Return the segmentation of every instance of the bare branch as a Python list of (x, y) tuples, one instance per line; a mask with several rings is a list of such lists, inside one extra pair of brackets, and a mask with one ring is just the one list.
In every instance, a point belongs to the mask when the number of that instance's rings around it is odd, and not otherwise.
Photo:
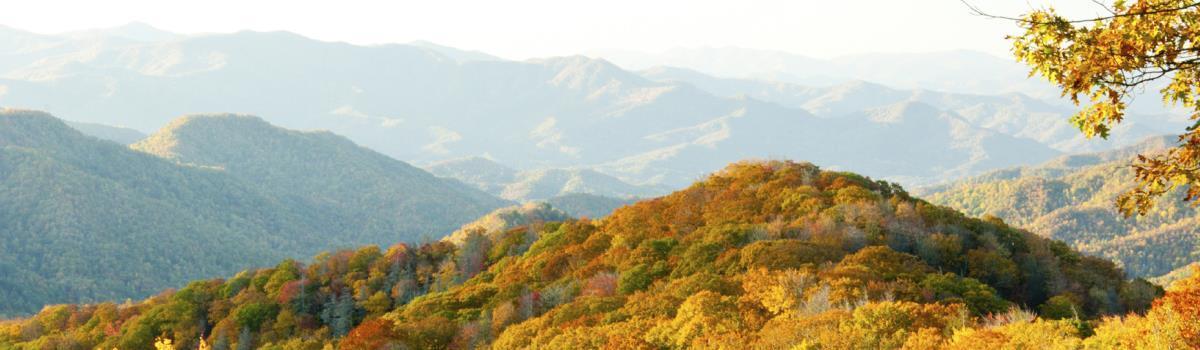
[[(1200, 7), (1200, 2), (1193, 2), (1182, 6), (1149, 10), (1139, 12), (1113, 13), (1112, 15), (1085, 19), (1067, 20), (1063, 20), (1062, 23), (1086, 23), (1124, 17), (1135, 17), (1186, 10), (1191, 8)], [(1046, 25), (1058, 23), (1053, 21), (1049, 22), (1033, 21), (1023, 18), (989, 14), (983, 11), (966, 0), (960, 0), (970, 11), (974, 15), (990, 18), (1008, 20), (1033, 25)]]
[(1110, 7), (1106, 4), (1103, 2), (1099, 0), (1090, 0), (1094, 3), (1104, 9), (1110, 14), (1113, 15), (1117, 15), (1117, 14), (1114, 9)]

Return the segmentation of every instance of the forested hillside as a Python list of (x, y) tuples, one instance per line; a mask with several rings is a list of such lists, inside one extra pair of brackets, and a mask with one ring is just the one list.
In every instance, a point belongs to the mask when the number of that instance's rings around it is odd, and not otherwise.
[(254, 116), (221, 114), (217, 115), (196, 115), (181, 117), (130, 148), (189, 165), (216, 168), (287, 202), (311, 208), (337, 218), (326, 226), (324, 234), (340, 238), (344, 244), (389, 244), (399, 241), (415, 242), (425, 236), (436, 238), (493, 209), (511, 204), (456, 181), (438, 178), (420, 169), (357, 145), (347, 139), (329, 132), (303, 132), (278, 128)]
[(1174, 137), (1155, 137), (1128, 148), (1095, 154), (1062, 157), (1039, 166), (1002, 170), (927, 190), (929, 201), (956, 208), (969, 215), (994, 215), (1015, 226), (1024, 228), (1040, 235), (1067, 242), (1085, 253), (1109, 258), (1119, 262), (1133, 275), (1150, 277), (1162, 275), (1196, 261), (1200, 256), (1200, 238), (1195, 234), (1200, 228), (1200, 211), (1182, 201), (1183, 192), (1170, 193), (1157, 201), (1155, 209), (1146, 215), (1126, 218), (1116, 210), (1115, 199), (1121, 193), (1130, 189), (1134, 178), (1130, 163), (1136, 154), (1162, 149), (1174, 142)]
[[(271, 176), (251, 177), (254, 167), (238, 162), (185, 166), (111, 142), (84, 135), (51, 116), (40, 112), (4, 110), (0, 113), (0, 233), (0, 317), (37, 311), (43, 304), (140, 298), (190, 280), (227, 275), (249, 266), (268, 264), (289, 257), (307, 257), (319, 251), (341, 247), (419, 239), (418, 233), (443, 234), (505, 203), (461, 184), (445, 182), (417, 169), (357, 147), (331, 134), (315, 134), (310, 144), (268, 135), (293, 133), (264, 126), (254, 135), (262, 144), (237, 143), (238, 133), (199, 135), (193, 139), (175, 139), (182, 148), (197, 140), (206, 146), (223, 144), (220, 154), (270, 167)], [(301, 182), (320, 175), (348, 195), (324, 197), (331, 188)], [(381, 191), (378, 195), (404, 198), (390, 203), (385, 199), (354, 197), (360, 191)], [(339, 160), (352, 159), (363, 163), (335, 163), (336, 173), (318, 159), (334, 156)], [(285, 153), (265, 146), (270, 144), (294, 148)], [(282, 177), (295, 177), (295, 182), (282, 182)]]
[(38, 112), (5, 111), (0, 116), (0, 230), (5, 236), (0, 242), (0, 272), (1, 314), (36, 311), (43, 303), (68, 300), (97, 301), (147, 295), (160, 289), (200, 277), (223, 275), (249, 264), (261, 264), (286, 257), (285, 252), (302, 252), (318, 245), (319, 232), (314, 230), (327, 216), (293, 207), (215, 170), (178, 166), (150, 155), (130, 151), (123, 146), (82, 135), (55, 118)]
[[(807, 163), (756, 162), (735, 164), (677, 193), (627, 206), (602, 219), (541, 222), (494, 233), (470, 232), (460, 241), (361, 249), (319, 255), (309, 264), (288, 260), (273, 267), (246, 271), (231, 278), (198, 281), (135, 304), (60, 305), (48, 307), (33, 318), (0, 324), (0, 347), (151, 349), (155, 342), (188, 350), (203, 342), (215, 349), (248, 348), (284, 349), (477, 348), (830, 348), (834, 349), (893, 348), (1121, 348), (1136, 344), (1175, 348), (1200, 345), (1196, 328), (1200, 281), (1185, 281), (1151, 306), (1162, 290), (1141, 280), (1129, 280), (1109, 261), (1083, 255), (1064, 245), (994, 221), (974, 219), (912, 197), (897, 186), (848, 173), (823, 171)], [(1145, 316), (1098, 317), (1150, 310)], [(1012, 311), (1015, 306), (1038, 312)]]

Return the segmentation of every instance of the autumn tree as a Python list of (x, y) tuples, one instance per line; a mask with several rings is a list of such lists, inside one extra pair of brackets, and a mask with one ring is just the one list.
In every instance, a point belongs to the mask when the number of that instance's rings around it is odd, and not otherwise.
[(1162, 153), (1139, 155), (1134, 164), (1137, 186), (1121, 195), (1116, 202), (1125, 215), (1147, 214), (1155, 199), (1178, 187), (1186, 188), (1186, 200), (1195, 204), (1200, 197), (1200, 70), (1200, 2), (1184, 0), (1117, 0), (1110, 6), (1103, 6), (1109, 15), (1085, 19), (1069, 19), (1050, 9), (1035, 10), (1019, 17), (1007, 17), (986, 13), (967, 3), (976, 14), (1016, 21), (1025, 32), (1012, 38), (1014, 56), (1032, 68), (1031, 74), (1039, 74), (1062, 89), (1062, 94), (1083, 108), (1070, 119), (1088, 137), (1107, 138), (1112, 128), (1124, 120), (1128, 102), (1152, 81), (1164, 79), (1168, 82), (1160, 89), (1164, 102), (1181, 106), (1189, 110), (1192, 123), (1179, 137), (1179, 143)]

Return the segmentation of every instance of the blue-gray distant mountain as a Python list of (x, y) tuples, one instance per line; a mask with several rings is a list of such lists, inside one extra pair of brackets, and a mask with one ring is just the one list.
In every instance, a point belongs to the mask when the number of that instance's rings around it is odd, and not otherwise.
[(544, 201), (551, 206), (575, 217), (584, 217), (596, 219), (608, 216), (615, 210), (619, 208), (636, 202), (636, 199), (626, 199), (609, 197), (591, 194), (579, 193), (571, 193), (547, 199)]
[[(917, 99), (954, 118), (942, 118), (934, 131), (948, 136), (926, 139), (927, 130), (908, 125), (910, 118), (889, 118), (892, 123), (854, 116), (912, 99), (896, 99), (888, 90), (856, 87), (825, 89), (778, 85), (782, 91), (769, 96), (748, 93), (738, 98), (685, 82), (650, 79), (602, 60), (579, 56), (549, 58), (517, 62), (426, 43), (365, 46), (317, 41), (287, 32), (246, 32), (138, 40), (120, 36), (47, 36), (0, 29), (0, 57), (0, 105), (45, 109), (68, 119), (153, 130), (171, 121), (168, 116), (207, 112), (235, 112), (260, 115), (276, 125), (297, 129), (325, 129), (344, 135), (359, 144), (395, 158), (420, 164), (484, 154), (519, 169), (591, 169), (632, 184), (679, 188), (732, 161), (748, 158), (810, 159), (832, 167), (910, 183), (928, 183), (1005, 166), (1037, 163), (1063, 146), (1037, 139), (1040, 134), (994, 126), (995, 113), (968, 114), (967, 107)], [(925, 142), (921, 147), (950, 154), (933, 161), (889, 154), (915, 140)], [(1044, 147), (1018, 158), (1031, 137)], [(1016, 120), (1040, 111), (1015, 108)], [(887, 158), (891, 164), (922, 164), (897, 168), (875, 162)], [(829, 120), (827, 113), (852, 117)], [(929, 140), (956, 141), (934, 146)], [(847, 136), (857, 145), (845, 147)]]
[(821, 117), (834, 118), (868, 109), (906, 102), (921, 102), (937, 108), (953, 112), (975, 126), (1018, 137), (1031, 139), (1062, 152), (1071, 153), (1098, 151), (1135, 144), (1146, 137), (1168, 133), (1185, 127), (1186, 115), (1172, 117), (1168, 114), (1135, 114), (1115, 129), (1110, 140), (1088, 140), (1068, 120), (1078, 109), (1067, 105), (1046, 102), (1021, 93), (1009, 93), (1001, 95), (986, 95), (942, 92), (924, 89), (906, 90), (893, 88), (864, 81), (851, 81), (827, 87), (812, 87), (782, 82), (750, 79), (717, 78), (687, 69), (671, 67), (654, 67), (640, 72), (644, 76), (655, 81), (687, 83), (719, 96), (743, 96), (805, 110)]
[(657, 54), (632, 51), (602, 51), (588, 52), (589, 56), (606, 58), (626, 68), (640, 70), (660, 66), (684, 67), (720, 77), (768, 80), (819, 86), (835, 85), (856, 80), (863, 80), (908, 89), (927, 89), (977, 94), (999, 94), (1022, 92), (1043, 98), (1059, 97), (1057, 91), (1050, 84), (1038, 79), (1027, 78), (1028, 68), (1011, 59), (974, 51), (962, 50), (921, 53), (879, 53), (859, 54), (822, 59), (785, 52), (731, 47), (674, 48)]
[(607, 197), (628, 199), (652, 197), (667, 193), (671, 189), (658, 186), (635, 185), (624, 182), (617, 178), (590, 169), (556, 168), (519, 171), (481, 157), (469, 157), (438, 162), (430, 165), (425, 168), (435, 175), (458, 180), (505, 199), (522, 202), (534, 200), (543, 200), (570, 194), (588, 194)]
[(64, 121), (71, 127), (86, 135), (87, 135), (125, 145), (131, 144), (141, 140), (148, 135), (136, 130), (128, 128), (92, 123)]

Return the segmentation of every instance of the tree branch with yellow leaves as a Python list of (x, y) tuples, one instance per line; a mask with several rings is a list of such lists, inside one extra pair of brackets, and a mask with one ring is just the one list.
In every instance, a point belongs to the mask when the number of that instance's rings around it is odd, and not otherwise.
[(1014, 21), (1025, 32), (1011, 37), (1015, 58), (1031, 67), (1030, 75), (1040, 75), (1061, 88), (1062, 94), (1082, 109), (1070, 119), (1086, 136), (1107, 138), (1113, 127), (1124, 120), (1127, 103), (1136, 89), (1156, 80), (1169, 79), (1169, 83), (1160, 90), (1165, 103), (1181, 106), (1190, 111), (1191, 124), (1179, 137), (1177, 144), (1163, 152), (1139, 155), (1134, 162), (1136, 186), (1117, 198), (1117, 206), (1125, 215), (1144, 214), (1153, 208), (1154, 201), (1177, 188), (1186, 188), (1184, 199), (1194, 205), (1200, 202), (1200, 44), (1200, 2), (1175, 0), (1117, 0), (1110, 6), (1103, 6), (1109, 15), (1084, 19), (1069, 19), (1058, 14), (1051, 8), (1035, 10), (1018, 17), (992, 15), (963, 0), (968, 9), (976, 15)]

